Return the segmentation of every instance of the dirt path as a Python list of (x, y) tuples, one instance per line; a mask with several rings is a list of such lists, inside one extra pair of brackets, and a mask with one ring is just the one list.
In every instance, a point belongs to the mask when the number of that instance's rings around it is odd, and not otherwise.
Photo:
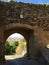
[[(45, 61), (44, 60), (41, 56), (41, 58), (38, 59), (40, 60), (34, 60), (26, 58), (21, 57), (27, 52), (24, 53), (23, 51), (24, 54), (23, 55), (19, 55), (15, 54), (16, 55), (11, 55), (5, 56), (6, 60), (4, 64), (2, 65), (45, 65)], [(10, 59), (10, 60), (9, 61), (9, 59)]]
[(23, 51), (22, 54), (18, 54), (10, 55), (5, 55), (5, 58), (6, 60), (10, 60), (23, 57), (26, 53), (26, 51)]
[(20, 58), (22, 59), (18, 58), (20, 59), (11, 60), (7, 60), (3, 65), (45, 65), (45, 64), (42, 59), (36, 60), (32, 60), (30, 59), (31, 60), (27, 59)]

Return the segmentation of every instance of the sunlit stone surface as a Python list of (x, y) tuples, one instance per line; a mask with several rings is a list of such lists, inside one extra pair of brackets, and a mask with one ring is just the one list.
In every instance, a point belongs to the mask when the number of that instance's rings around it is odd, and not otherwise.
[(47, 48), (49, 48), (49, 44), (48, 43)]

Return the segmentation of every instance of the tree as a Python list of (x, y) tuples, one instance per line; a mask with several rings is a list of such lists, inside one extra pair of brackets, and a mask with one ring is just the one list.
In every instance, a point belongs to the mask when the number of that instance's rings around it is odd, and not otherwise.
[(5, 43), (5, 54), (9, 54), (7, 55), (14, 53), (15, 53), (15, 49), (16, 49), (19, 43), (18, 42), (14, 42), (11, 46), (10, 44), (7, 40)]
[(19, 44), (19, 43), (15, 41), (12, 46), (13, 46), (13, 52), (15, 52), (15, 50)]
[(10, 49), (11, 49), (10, 45), (8, 41), (6, 41), (5, 44), (5, 53), (8, 54), (10, 53)]
[(14, 43), (17, 47), (19, 45), (18, 41), (15, 41)]

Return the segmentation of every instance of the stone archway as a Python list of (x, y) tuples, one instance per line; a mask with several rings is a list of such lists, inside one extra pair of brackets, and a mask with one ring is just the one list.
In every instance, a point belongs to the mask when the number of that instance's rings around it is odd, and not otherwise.
[[(17, 59), (15, 60), (22, 58), (27, 58), (27, 42), (24, 36), (19, 33), (15, 33), (11, 34), (6, 40), (5, 43), (5, 56), (4, 54), (5, 60), (8, 60), (6, 61), (11, 60)], [(11, 49), (11, 50), (10, 51), (10, 49)]]
[[(5, 44), (4, 44), (6, 40), (10, 35), (14, 33), (18, 33), (22, 34), (25, 38), (27, 42), (27, 56), (28, 58), (32, 58), (31, 51), (30, 51), (32, 48), (31, 49), (33, 41), (34, 37), (33, 39), (34, 35), (34, 32), (32, 28), (32, 26), (24, 24), (22, 25), (23, 24), (18, 24), (13, 23), (6, 25), (1, 28), (0, 30), (2, 30), (0, 37), (1, 35), (2, 37), (2, 39), (0, 40), (2, 43), (2, 47), (1, 45), (2, 49), (2, 53), (1, 51), (2, 57), (1, 55), (2, 59), (1, 57), (3, 63), (4, 59), (4, 52)], [(32, 41), (31, 42), (31, 40), (32, 40)], [(30, 57), (30, 55), (31, 55), (31, 56)]]

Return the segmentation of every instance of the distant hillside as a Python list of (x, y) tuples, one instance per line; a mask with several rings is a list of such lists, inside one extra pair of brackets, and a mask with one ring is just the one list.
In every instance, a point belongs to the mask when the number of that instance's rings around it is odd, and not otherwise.
[(25, 38), (21, 38), (15, 37), (13, 38), (11, 37), (6, 40), (11, 44), (12, 44), (16, 41), (20, 42), (21, 41)]

